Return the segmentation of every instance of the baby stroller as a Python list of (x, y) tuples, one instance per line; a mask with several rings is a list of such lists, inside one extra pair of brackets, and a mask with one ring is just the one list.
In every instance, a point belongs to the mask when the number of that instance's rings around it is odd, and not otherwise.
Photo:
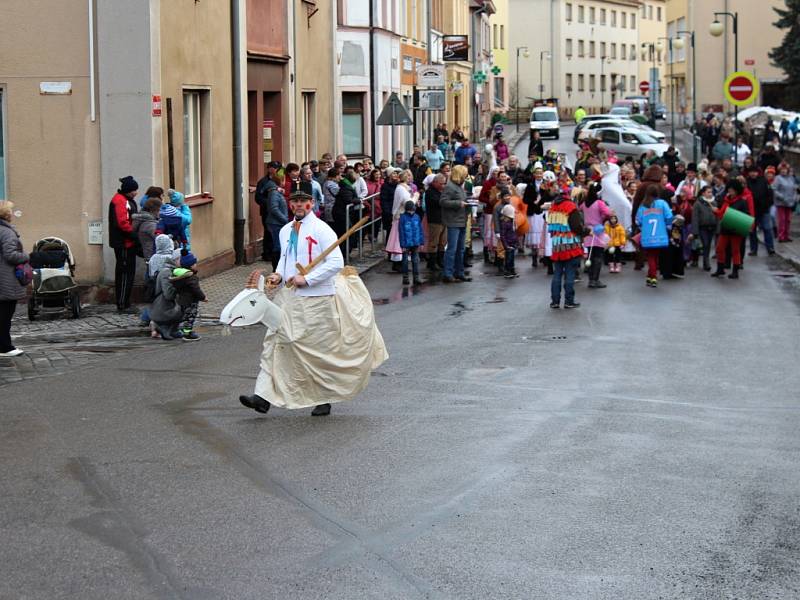
[(33, 271), (32, 294), (28, 302), (28, 318), (32, 321), (42, 314), (51, 314), (60, 315), (66, 311), (72, 318), (79, 318), (81, 309), (79, 292), (74, 277), (75, 261), (68, 244), (59, 238), (50, 237), (37, 240), (30, 255), (30, 263)]

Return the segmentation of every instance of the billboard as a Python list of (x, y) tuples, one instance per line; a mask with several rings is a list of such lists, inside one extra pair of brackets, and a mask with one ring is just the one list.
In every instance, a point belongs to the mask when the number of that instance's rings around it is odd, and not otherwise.
[(442, 37), (442, 52), (444, 61), (469, 61), (469, 43), (467, 35), (447, 35)]

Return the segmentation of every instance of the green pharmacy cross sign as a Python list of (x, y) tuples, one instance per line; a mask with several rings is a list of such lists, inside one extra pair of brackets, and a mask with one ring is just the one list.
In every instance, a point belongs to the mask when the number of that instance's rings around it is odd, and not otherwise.
[(496, 65), (492, 67), (491, 72), (496, 76), (498, 76), (501, 72), (501, 68), (498, 66)]
[(486, 81), (487, 77), (486, 72), (485, 74), (482, 70), (477, 72), (473, 73), (473, 79), (476, 83), (481, 84), (482, 84)]

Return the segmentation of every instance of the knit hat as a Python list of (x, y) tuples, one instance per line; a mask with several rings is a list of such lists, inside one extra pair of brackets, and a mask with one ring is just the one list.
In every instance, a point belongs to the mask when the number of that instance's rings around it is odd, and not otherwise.
[(405, 212), (414, 212), (416, 209), (416, 205), (413, 200), (409, 200), (405, 202), (404, 208)]
[(502, 208), (501, 214), (503, 217), (507, 217), (513, 219), (514, 219), (515, 215), (515, 210), (513, 206), (514, 205), (508, 204)]
[(197, 259), (191, 252), (187, 252), (187, 253), (181, 256), (180, 262), (180, 266), (187, 269), (193, 267), (197, 263)]
[(183, 194), (173, 189), (169, 189), (167, 193), (170, 203), (174, 206), (179, 206), (183, 204), (185, 198)]
[(767, 166), (765, 170), (765, 174), (770, 174), (774, 175), (776, 172), (776, 170), (774, 166)]
[(136, 191), (140, 188), (133, 176), (128, 176), (124, 177), (119, 180), (121, 184), (119, 190), (120, 193), (124, 194)]

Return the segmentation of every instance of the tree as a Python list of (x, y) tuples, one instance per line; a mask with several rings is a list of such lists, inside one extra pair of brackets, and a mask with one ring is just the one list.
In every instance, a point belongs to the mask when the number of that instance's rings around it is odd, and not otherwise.
[(787, 96), (793, 96), (800, 91), (800, 0), (786, 0), (786, 9), (774, 8), (779, 18), (773, 25), (779, 29), (788, 30), (785, 34), (781, 44), (770, 51), (769, 56), (774, 66), (781, 68), (786, 73), (789, 87)]

